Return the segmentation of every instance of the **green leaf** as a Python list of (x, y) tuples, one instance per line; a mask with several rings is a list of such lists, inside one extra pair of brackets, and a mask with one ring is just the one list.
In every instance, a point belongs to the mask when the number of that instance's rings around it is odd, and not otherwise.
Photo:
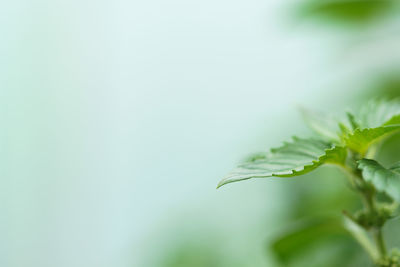
[(353, 130), (358, 129), (356, 128), (360, 128), (359, 122), (358, 122), (353, 114), (349, 112), (347, 112), (346, 115), (352, 129)]
[(390, 0), (308, 0), (302, 6), (300, 10), (300, 14), (307, 17), (311, 17), (320, 18), (342, 23), (366, 23), (380, 16), (389, 10), (393, 5), (394, 1)]
[(314, 112), (304, 108), (301, 108), (300, 110), (303, 118), (307, 125), (316, 133), (322, 137), (330, 141), (339, 142), (338, 134), (339, 130), (337, 121), (331, 117), (325, 114), (318, 112)]
[(400, 129), (400, 124), (396, 125), (384, 126), (381, 127), (361, 129), (357, 129), (352, 133), (347, 134), (344, 138), (344, 142), (347, 147), (356, 152), (362, 155), (366, 155), (365, 154), (372, 144), (376, 143), (389, 134), (394, 132)]
[(317, 217), (301, 221), (294, 225), (272, 243), (271, 248), (278, 260), (284, 264), (291, 266), (290, 263), (296, 263), (301, 256), (312, 250), (315, 254), (315, 249), (318, 248), (318, 252), (319, 254), (324, 244), (329, 243), (341, 246), (345, 245), (351, 242), (347, 230), (345, 229), (341, 219), (337, 217), (327, 216), (319, 218)]
[(374, 128), (382, 126), (392, 125), (396, 124), (400, 124), (400, 101), (397, 100), (375, 99), (368, 102), (361, 107), (360, 111), (357, 115), (357, 118), (360, 120), (361, 128)]
[(374, 160), (370, 159), (361, 159), (358, 164), (358, 168), (362, 170), (362, 174), (365, 180), (372, 183), (378, 191), (386, 193), (388, 195), (398, 202), (400, 201), (400, 162), (390, 168), (387, 169)]
[(262, 157), (258, 156), (253, 160), (244, 163), (240, 165), (221, 180), (217, 187), (218, 188), (228, 183), (255, 178), (263, 178), (275, 176), (278, 177), (287, 177), (298, 176), (309, 172), (315, 169), (325, 163), (329, 163), (343, 165), (346, 158), (347, 152), (345, 148), (337, 146), (333, 147), (328, 143), (324, 141), (316, 139), (304, 139), (293, 137), (293, 141), (285, 143), (283, 146), (275, 149), (271, 149), (271, 153)]
[(384, 123), (384, 126), (386, 126), (400, 124), (400, 113), (399, 115), (395, 115), (390, 119)]

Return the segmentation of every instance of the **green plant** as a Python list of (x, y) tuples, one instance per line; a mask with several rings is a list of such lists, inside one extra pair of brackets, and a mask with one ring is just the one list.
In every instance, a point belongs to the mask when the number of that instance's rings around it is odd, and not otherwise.
[(305, 174), (325, 164), (332, 164), (337, 166), (346, 173), (352, 188), (359, 193), (364, 205), (363, 209), (352, 213), (347, 211), (343, 211), (345, 227), (367, 252), (376, 266), (400, 266), (399, 252), (394, 248), (391, 252), (387, 251), (382, 229), (386, 222), (394, 217), (400, 202), (400, 161), (387, 169), (376, 161), (376, 155), (383, 140), (388, 136), (400, 130), (400, 101), (375, 100), (366, 104), (355, 114), (347, 112), (344, 119), (338, 120), (305, 110), (302, 111), (306, 122), (318, 137), (308, 138), (293, 137), (292, 142), (286, 142), (279, 148), (271, 149), (270, 153), (257, 154), (240, 165), (220, 181), (218, 188), (229, 183), (255, 178), (280, 177), (292, 177)]

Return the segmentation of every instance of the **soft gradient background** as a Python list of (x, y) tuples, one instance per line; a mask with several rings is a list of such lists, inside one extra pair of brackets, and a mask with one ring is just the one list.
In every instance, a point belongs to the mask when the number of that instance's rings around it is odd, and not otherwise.
[(296, 134), (308, 134), (295, 108), (300, 105), (333, 112), (357, 102), (356, 97), (371, 91), (382, 75), (392, 75), (400, 60), (399, 21), (394, 15), (366, 26), (337, 27), (331, 23), (325, 24), (296, 19), (292, 12), (299, 1), (263, 0), (235, 1), (192, 1), (176, 0), (131, 1), (123, 0), (85, 1), (15, 0), (2, 2), (0, 10), (0, 191), (0, 267), (145, 267), (186, 266), (173, 261), (181, 253), (200, 266), (275, 266), (274, 259), (265, 249), (267, 242), (280, 228), (291, 196), (282, 188), (293, 180), (257, 180), (215, 189), (218, 180), (248, 154), (274, 146)]

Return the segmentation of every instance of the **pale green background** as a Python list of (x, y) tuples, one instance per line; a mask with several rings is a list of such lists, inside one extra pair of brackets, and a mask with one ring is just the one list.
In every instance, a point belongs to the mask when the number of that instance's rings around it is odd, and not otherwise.
[(383, 44), (398, 47), (399, 42), (386, 37), (372, 43), (364, 42), (373, 35), (383, 36), (391, 30), (378, 26), (358, 34), (356, 39), (351, 32), (341, 34), (290, 20), (290, 2), (277, 0), (221, 1), (154, 0), (150, 1), (59, 1), (15, 0), (2, 2), (0, 10), (0, 119), (1, 123), (0, 202), (0, 267), (160, 267), (160, 260), (176, 244), (190, 240), (218, 248), (220, 253), (248, 266), (273, 266), (264, 252), (265, 243), (284, 209), (284, 197), (280, 196), (280, 183), (275, 181), (253, 181), (214, 190), (218, 180), (247, 154), (277, 145), (292, 134), (306, 133), (296, 109), (298, 104), (326, 110), (335, 110), (350, 103), (354, 95), (370, 81), (366, 78), (377, 69), (392, 67), (400, 58), (379, 48)]

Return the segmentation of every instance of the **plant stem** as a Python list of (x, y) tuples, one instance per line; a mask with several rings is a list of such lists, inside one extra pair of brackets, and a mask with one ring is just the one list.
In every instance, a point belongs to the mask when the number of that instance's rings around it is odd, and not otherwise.
[(382, 233), (382, 229), (380, 228), (376, 229), (374, 229), (373, 234), (374, 240), (375, 242), (381, 257), (387, 256), (386, 255), (386, 247), (384, 241), (383, 235)]
[[(368, 186), (363, 178), (361, 171), (352, 169), (352, 168), (347, 166), (343, 166), (343, 168), (349, 175), (350, 180), (353, 186), (360, 190), (359, 191), (362, 197), (363, 203), (368, 213), (372, 216), (376, 216), (378, 213), (376, 209), (376, 193), (374, 187), (368, 189)], [(373, 239), (375, 244), (375, 249), (370, 249), (369, 243), (367, 239), (360, 238), (360, 235), (355, 235), (355, 237), (369, 254), (374, 261), (378, 261), (379, 259), (383, 259), (387, 254), (386, 248), (382, 231), (382, 226), (376, 226), (371, 229), (361, 225), (358, 226), (362, 227), (366, 231), (371, 230)], [(357, 222), (354, 217), (353, 217), (346, 212), (344, 212), (344, 215), (357, 224)]]
[(370, 193), (364, 192), (362, 192), (363, 200), (364, 200), (364, 204), (366, 208), (370, 213), (374, 212), (375, 208), (373, 197)]
[[(385, 257), (387, 253), (382, 231), (382, 226), (376, 226), (372, 228), (372, 235), (377, 249), (379, 253), (379, 258), (383, 258)], [(361, 192), (363, 199), (364, 204), (367, 210), (371, 215), (376, 214), (377, 214), (375, 201), (376, 201), (375, 197), (375, 193), (374, 191), (366, 190), (361, 191)], [(359, 178), (362, 178), (361, 174)]]
[(345, 225), (346, 229), (350, 232), (353, 237), (361, 246), (368, 254), (373, 262), (377, 262), (380, 258), (379, 252), (376, 247), (373, 243), (366, 230), (360, 225), (357, 222), (351, 215), (345, 212), (344, 214), (346, 217), (345, 221)]

